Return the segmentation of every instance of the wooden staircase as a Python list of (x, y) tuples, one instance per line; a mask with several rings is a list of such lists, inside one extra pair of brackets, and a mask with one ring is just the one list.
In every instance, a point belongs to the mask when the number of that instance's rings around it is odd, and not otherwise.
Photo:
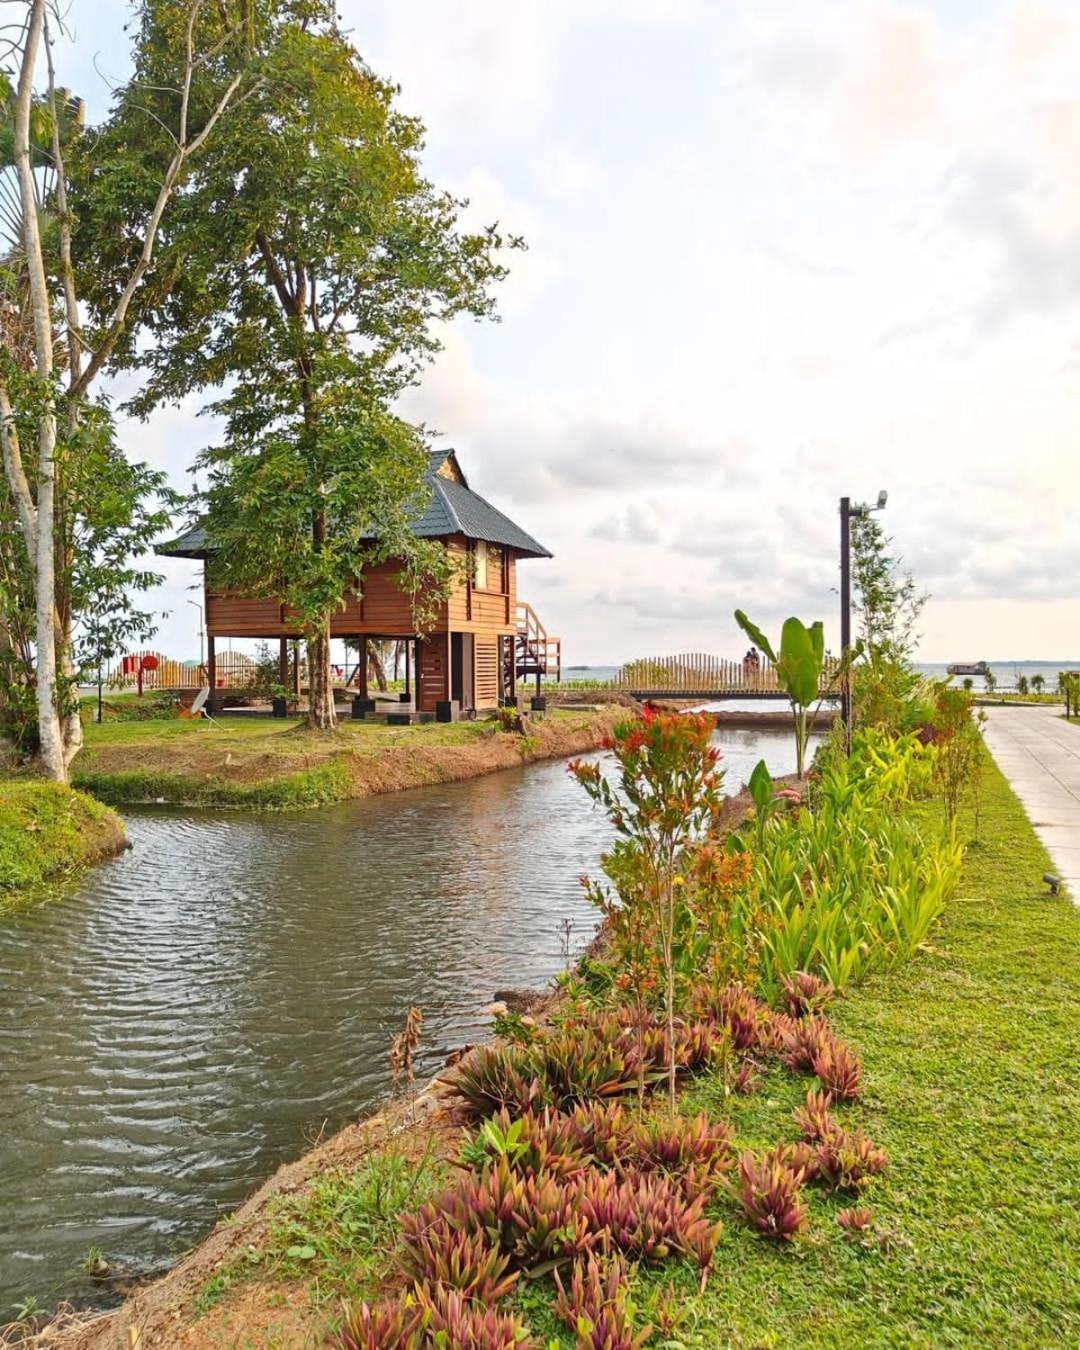
[(556, 680), (561, 680), (561, 638), (548, 634), (531, 605), (519, 601), (516, 606), (516, 620), (517, 632), (513, 647), (514, 673), (517, 679), (535, 677), (539, 686), (540, 677), (553, 675)]

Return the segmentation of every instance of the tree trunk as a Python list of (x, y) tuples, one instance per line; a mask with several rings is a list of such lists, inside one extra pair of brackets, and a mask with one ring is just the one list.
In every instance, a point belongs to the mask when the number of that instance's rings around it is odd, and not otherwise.
[(383, 693), (387, 692), (387, 681), (384, 663), (384, 644), (378, 643), (376, 644), (369, 644), (367, 657), (369, 682), (373, 679), (379, 691)]
[(328, 620), (326, 626), (317, 631), (309, 633), (307, 639), (309, 687), (309, 698), (308, 725), (310, 729), (329, 730), (336, 726), (336, 714), (331, 673), (329, 626)]
[(41, 764), (47, 776), (57, 782), (67, 782), (67, 769), (56, 695), (57, 669), (56, 657), (55, 490), (56, 411), (53, 384), (53, 339), (51, 306), (43, 259), (30, 152), (30, 128), (35, 68), (45, 19), (45, 0), (32, 0), (22, 55), (14, 122), (14, 156), (20, 187), (20, 220), (33, 320), (36, 370), (46, 388), (38, 426), (38, 450), (35, 601), (36, 613), (36, 682)]

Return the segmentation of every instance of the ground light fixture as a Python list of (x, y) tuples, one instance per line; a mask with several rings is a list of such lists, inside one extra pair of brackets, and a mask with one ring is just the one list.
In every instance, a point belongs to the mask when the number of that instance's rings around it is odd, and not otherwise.
[[(851, 644), (851, 581), (850, 558), (850, 527), (852, 518), (862, 518), (886, 508), (888, 496), (886, 489), (878, 493), (876, 504), (853, 503), (848, 496), (841, 497), (839, 506), (841, 527), (840, 533), (841, 611), (841, 659), (845, 662), (849, 659)], [(850, 677), (845, 673), (841, 693), (841, 714), (847, 740), (850, 750), (851, 716), (851, 702)]]

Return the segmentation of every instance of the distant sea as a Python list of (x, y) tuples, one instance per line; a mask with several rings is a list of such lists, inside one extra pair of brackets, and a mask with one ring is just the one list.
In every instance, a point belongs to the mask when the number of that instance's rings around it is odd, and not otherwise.
[[(1023, 660), (993, 661), (988, 664), (997, 681), (996, 690), (1001, 691), (1015, 690), (1018, 676), (1025, 675), (1029, 680), (1038, 673), (1044, 677), (1047, 692), (1055, 689), (1059, 672), (1066, 670), (1080, 670), (1080, 658), (1049, 661), (1043, 660)], [(564, 682), (583, 681), (611, 681), (620, 667), (613, 665), (589, 665), (576, 667), (564, 667), (562, 673)], [(947, 678), (946, 662), (936, 663), (919, 663), (916, 668), (929, 678), (942, 679)], [(973, 690), (984, 691), (986, 683), (982, 677), (973, 677)], [(955, 683), (960, 685), (963, 677), (955, 677)]]

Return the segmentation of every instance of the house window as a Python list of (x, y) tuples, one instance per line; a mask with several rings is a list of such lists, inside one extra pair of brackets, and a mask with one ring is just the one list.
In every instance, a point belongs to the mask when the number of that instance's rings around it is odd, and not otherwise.
[(479, 589), (486, 589), (488, 584), (488, 562), (487, 545), (485, 541), (480, 540), (475, 543), (475, 575), (474, 584)]

